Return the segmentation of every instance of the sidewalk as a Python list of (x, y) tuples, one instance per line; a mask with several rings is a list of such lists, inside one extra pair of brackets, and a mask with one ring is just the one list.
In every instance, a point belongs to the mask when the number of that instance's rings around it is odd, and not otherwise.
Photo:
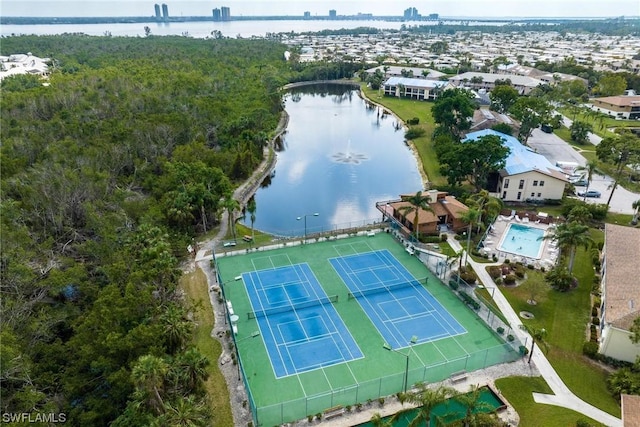
[[(534, 401), (538, 403), (554, 405), (564, 407), (580, 413), (610, 427), (622, 427), (621, 420), (583, 401), (573, 394), (569, 388), (565, 385), (538, 346), (536, 346), (533, 353), (532, 360), (554, 393), (553, 395), (533, 393)], [(531, 342), (531, 337), (526, 331), (520, 328), (522, 323), (518, 315), (510, 305), (498, 286), (497, 287), (486, 270), (487, 266), (501, 264), (499, 263), (477, 263), (469, 256), (468, 261), (486, 288), (493, 288), (492, 294), (496, 304), (512, 326), (513, 333), (523, 342), (527, 343)], [(449, 235), (448, 241), (452, 248), (458, 252), (464, 249), (459, 242)]]

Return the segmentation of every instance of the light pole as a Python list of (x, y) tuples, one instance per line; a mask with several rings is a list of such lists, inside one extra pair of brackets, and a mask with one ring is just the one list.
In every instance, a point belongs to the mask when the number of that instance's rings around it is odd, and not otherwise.
[[(409, 361), (410, 349), (406, 354), (397, 350), (392, 348), (388, 343), (384, 343), (383, 346), (384, 350), (395, 352), (404, 356), (406, 359), (404, 378), (403, 385), (403, 392), (406, 394), (408, 386), (408, 379)], [(416, 343), (418, 338), (416, 336), (412, 336), (410, 343), (411, 345)]]
[(256, 330), (257, 331), (254, 331), (249, 335), (240, 339), (237, 339), (235, 334), (234, 337), (235, 345), (237, 361), (238, 373), (238, 380), (242, 379), (241, 378), (241, 366), (239, 350), (239, 343), (248, 339), (253, 338), (260, 336), (260, 331)]
[(311, 214), (305, 214), (296, 218), (298, 221), (302, 219), (304, 220), (304, 239), (303, 244), (306, 243), (307, 237), (306, 239), (307, 233), (307, 217), (310, 216), (319, 216), (319, 213), (315, 213)]

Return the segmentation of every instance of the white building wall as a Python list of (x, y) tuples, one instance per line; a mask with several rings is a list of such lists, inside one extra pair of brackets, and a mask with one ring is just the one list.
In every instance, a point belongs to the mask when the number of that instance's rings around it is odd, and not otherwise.
[(630, 339), (630, 332), (609, 325), (605, 325), (602, 332), (600, 347), (600, 353), (618, 360), (621, 360), (633, 363), (640, 354), (640, 344), (634, 344)]
[[(505, 201), (524, 201), (528, 199), (541, 200), (547, 199), (558, 200), (562, 198), (565, 186), (565, 182), (556, 178), (541, 173), (536, 171), (531, 171), (525, 173), (513, 175), (502, 178), (498, 194), (501, 199)], [(504, 189), (507, 178), (509, 180), (508, 187)], [(520, 187), (520, 180), (524, 181), (522, 189)]]

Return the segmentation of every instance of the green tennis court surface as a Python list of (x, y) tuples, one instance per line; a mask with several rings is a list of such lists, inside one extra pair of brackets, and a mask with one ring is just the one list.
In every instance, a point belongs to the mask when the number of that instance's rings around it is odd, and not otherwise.
[[(512, 361), (520, 356), (493, 332), (416, 258), (410, 255), (389, 234), (379, 233), (372, 237), (362, 236), (234, 256), (216, 257), (216, 266), (237, 324), (236, 344), (254, 418), (259, 426), (272, 426), (304, 418), (338, 405), (351, 405), (402, 391), (405, 384), (405, 370), (407, 358), (409, 362), (407, 384), (442, 381), (455, 372), (477, 370), (496, 364)], [(332, 266), (330, 259), (385, 250), (413, 277), (417, 278), (444, 310), (452, 316), (466, 332), (424, 342), (418, 335), (414, 344), (406, 343), (404, 347), (390, 351), (383, 346), (386, 340), (371, 319), (373, 308), (363, 309), (358, 298), (348, 298), (351, 290)], [(321, 316), (328, 325), (336, 312), (363, 356), (358, 358), (338, 357), (336, 363), (299, 370), (285, 376), (276, 374), (265, 331), (273, 335), (275, 329), (282, 329), (284, 315), (297, 317), (302, 329), (309, 320)], [(323, 299), (316, 314), (306, 313), (316, 308), (301, 303), (302, 316), (298, 316), (295, 307), (288, 311), (274, 310), (270, 324), (265, 330), (264, 315), (255, 316), (258, 303), (280, 304), (281, 298), (294, 300), (305, 293), (305, 289), (313, 290), (313, 297), (332, 296), (330, 303)], [(263, 271), (292, 268), (302, 264), (313, 274), (313, 279), (301, 281), (306, 288), (297, 285), (289, 289), (289, 281), (278, 276), (276, 285), (283, 289), (267, 290), (265, 295), (256, 297), (259, 288), (269, 288), (270, 283), (261, 283), (258, 288), (246, 278), (270, 278)], [(284, 331), (283, 345), (295, 344), (302, 335)], [(308, 346), (316, 352), (321, 352), (324, 347)], [(322, 338), (333, 331), (323, 329)]]

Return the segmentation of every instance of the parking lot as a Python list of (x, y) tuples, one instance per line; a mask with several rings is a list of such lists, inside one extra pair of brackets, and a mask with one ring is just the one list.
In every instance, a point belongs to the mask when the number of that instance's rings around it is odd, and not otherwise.
[[(529, 146), (539, 153), (543, 155), (554, 164), (558, 161), (562, 161), (575, 162), (581, 165), (586, 165), (586, 159), (570, 145), (554, 134), (550, 134), (543, 132), (539, 129), (535, 129), (528, 141)], [(640, 199), (640, 194), (634, 193), (624, 188), (618, 186), (615, 191), (609, 207), (609, 211), (618, 213), (633, 214), (633, 210), (631, 206), (634, 201)], [(600, 191), (602, 197), (598, 198), (587, 198), (586, 203), (596, 203), (605, 204), (611, 193), (611, 188), (613, 181), (609, 176), (594, 174), (589, 189)], [(586, 187), (576, 187), (576, 191), (584, 191)], [(595, 149), (591, 145), (584, 149)]]

